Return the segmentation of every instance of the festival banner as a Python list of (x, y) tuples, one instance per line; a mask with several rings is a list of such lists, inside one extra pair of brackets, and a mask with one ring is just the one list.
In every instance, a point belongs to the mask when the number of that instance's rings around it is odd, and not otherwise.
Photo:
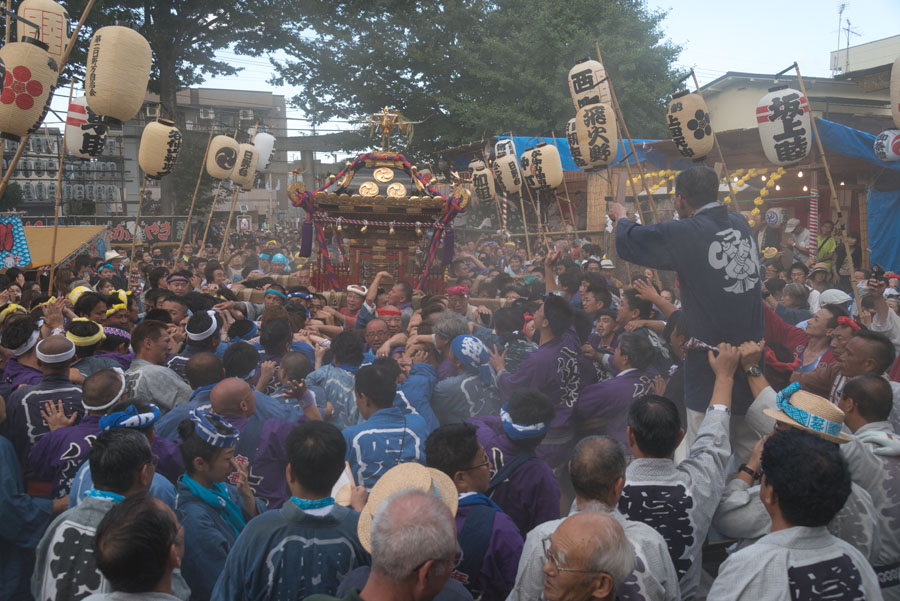
[(30, 264), (31, 256), (24, 230), (22, 218), (18, 216), (2, 216), (0, 220), (0, 259), (5, 270), (14, 267), (24, 267)]

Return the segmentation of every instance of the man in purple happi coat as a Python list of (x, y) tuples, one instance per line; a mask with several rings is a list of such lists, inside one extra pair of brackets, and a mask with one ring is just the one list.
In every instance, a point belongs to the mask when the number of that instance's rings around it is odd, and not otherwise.
[(538, 524), (560, 518), (560, 488), (552, 470), (546, 462), (535, 455), (535, 450), (544, 438), (554, 415), (553, 403), (547, 396), (535, 389), (518, 389), (513, 393), (509, 402), (500, 409), (500, 416), (485, 416), (469, 418), (468, 422), (477, 428), (477, 437), (492, 463), (492, 475), (488, 496), (516, 523), (523, 537)]
[(538, 389), (549, 397), (555, 404), (556, 414), (545, 439), (537, 451), (539, 457), (544, 459), (553, 467), (559, 465), (565, 461), (574, 443), (574, 432), (571, 417), (582, 389), (594, 381), (594, 369), (581, 352), (582, 344), (573, 328), (574, 310), (566, 300), (554, 294), (548, 294), (543, 304), (535, 313), (534, 319), (540, 338), (540, 347), (525, 359), (513, 375), (505, 371), (505, 360), (503, 355), (492, 353), (491, 364), (497, 373), (498, 386), (502, 400), (506, 402), (515, 389), (524, 387)]
[(35, 352), (35, 347), (40, 337), (39, 327), (30, 317), (9, 318), (3, 330), (2, 339), (3, 346), (11, 350), (14, 355), (6, 361), (3, 373), (3, 377), (0, 383), (0, 394), (5, 398), (9, 398), (11, 392), (24, 385), (34, 385), (39, 383), (43, 376), (39, 368)]
[(454, 570), (453, 577), (462, 582), (475, 598), (485, 601), (504, 601), (513, 587), (524, 540), (515, 522), (484, 494), (489, 489), (491, 477), (490, 462), (478, 440), (476, 428), (469, 423), (455, 423), (440, 427), (431, 434), (426, 442), (425, 456), (428, 466), (442, 471), (452, 479), (459, 494), (459, 504), (456, 516), (458, 540), (463, 556), (462, 563)]
[(627, 447), (628, 441), (626, 432), (629, 407), (635, 399), (645, 396), (653, 392), (653, 380), (658, 374), (651, 364), (653, 359), (653, 348), (647, 338), (632, 332), (625, 332), (619, 337), (618, 344), (612, 357), (612, 366), (617, 372), (613, 378), (590, 385), (583, 390), (574, 414), (578, 439), (591, 435), (609, 435)]

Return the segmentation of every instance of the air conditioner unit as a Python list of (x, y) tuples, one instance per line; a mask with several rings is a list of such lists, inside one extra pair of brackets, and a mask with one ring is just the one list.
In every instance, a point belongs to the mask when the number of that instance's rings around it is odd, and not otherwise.
[(148, 104), (145, 108), (145, 113), (146, 117), (153, 119), (158, 118), (158, 113), (159, 107), (155, 104)]
[(253, 111), (249, 109), (243, 109), (239, 111), (239, 116), (240, 120), (245, 121), (249, 121), (253, 119)]
[(215, 120), (215, 111), (211, 108), (199, 108), (199, 118), (202, 120)]

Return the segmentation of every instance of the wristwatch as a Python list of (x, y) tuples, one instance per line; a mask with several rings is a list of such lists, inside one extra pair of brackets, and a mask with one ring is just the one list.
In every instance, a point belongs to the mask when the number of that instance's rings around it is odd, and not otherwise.
[(745, 375), (749, 378), (750, 377), (758, 377), (763, 375), (762, 371), (758, 365), (753, 365), (745, 371)]
[(739, 471), (748, 474), (751, 478), (751, 479), (755, 480), (759, 477), (759, 473), (750, 468), (747, 464), (743, 464), (739, 467)]

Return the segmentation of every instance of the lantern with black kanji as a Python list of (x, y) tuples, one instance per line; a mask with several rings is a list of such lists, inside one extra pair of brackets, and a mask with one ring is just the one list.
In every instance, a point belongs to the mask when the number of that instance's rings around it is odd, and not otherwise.
[(46, 52), (46, 45), (37, 40), (26, 38), (24, 40), (7, 44), (0, 48), (0, 57), (6, 68), (0, 102), (0, 137), (16, 141), (26, 134), (35, 132), (46, 115), (57, 79), (57, 62)]
[(88, 159), (100, 156), (105, 148), (108, 130), (108, 126), (103, 117), (90, 110), (84, 96), (73, 98), (69, 106), (66, 122), (66, 152), (79, 158)]
[(104, 116), (124, 122), (135, 117), (143, 104), (151, 70), (152, 56), (150, 45), (142, 35), (130, 28), (121, 26), (109, 26), (98, 29), (93, 35), (88, 52), (85, 83), (87, 102), (93, 111)]
[[(576, 134), (575, 139), (581, 158), (586, 164), (586, 169), (605, 167), (615, 158), (618, 144), (617, 126), (614, 113), (611, 105), (604, 103), (598, 103), (589, 105), (577, 111), (573, 126)], [(570, 150), (572, 146), (570, 137)]]
[(482, 161), (474, 161), (470, 164), (470, 168), (472, 175), (472, 183), (476, 198), (480, 201), (486, 203), (491, 201), (495, 198), (496, 191), (493, 174)]
[(756, 112), (759, 134), (764, 152), (768, 160), (777, 165), (786, 166), (794, 164), (804, 159), (811, 149), (811, 134), (810, 111), (808, 100), (800, 91), (782, 85), (770, 88), (768, 93), (757, 103)]
[(270, 163), (272, 154), (274, 150), (275, 137), (266, 132), (259, 132), (254, 138), (253, 144), (258, 149), (259, 155), (256, 171), (265, 171), (268, 167)]
[(575, 118), (568, 120), (566, 127), (566, 136), (569, 147), (570, 154), (575, 165), (583, 169), (588, 168), (588, 162), (584, 159), (576, 125), (576, 119)]
[(23, 0), (18, 7), (16, 15), (39, 26), (39, 30), (23, 21), (17, 21), (17, 39), (21, 41), (26, 38), (38, 39), (48, 46), (48, 52), (59, 64), (70, 40), (70, 24), (68, 12), (59, 4), (51, 0)]
[(225, 179), (229, 178), (237, 162), (240, 144), (234, 139), (224, 135), (217, 135), (213, 139), (210, 145), (206, 163), (206, 169), (208, 174), (215, 179)]
[(493, 166), (493, 170), (497, 180), (500, 184), (501, 188), (508, 194), (516, 194), (520, 192), (522, 184), (522, 180), (521, 169), (518, 161), (515, 147), (512, 140), (508, 139), (504, 140), (498, 140), (495, 146), (495, 160)]
[(144, 129), (141, 139), (138, 159), (140, 167), (147, 177), (153, 179), (159, 179), (171, 173), (176, 163), (182, 143), (182, 136), (179, 130), (174, 126), (174, 122), (162, 119), (148, 124)]
[(874, 153), (879, 160), (887, 162), (891, 162), (900, 160), (900, 129), (890, 129), (882, 132), (876, 137), (874, 144)]
[(576, 111), (591, 104), (604, 103), (612, 103), (609, 83), (606, 80), (606, 72), (604, 66), (598, 61), (585, 57), (573, 66), (568, 75), (568, 86)]
[(250, 190), (254, 182), (259, 155), (258, 149), (252, 144), (246, 143), (239, 146), (237, 161), (234, 168), (229, 176), (232, 182), (239, 186), (244, 190)]
[(900, 55), (894, 62), (892, 68), (890, 82), (890, 97), (891, 109), (893, 121), (896, 127), (900, 129)]
[(667, 123), (670, 135), (677, 149), (684, 157), (697, 161), (704, 159), (713, 148), (714, 136), (707, 107), (702, 97), (698, 94), (683, 90), (674, 94), (668, 105), (667, 114)]
[(520, 157), (520, 161), (525, 182), (530, 188), (537, 190), (553, 190), (563, 183), (563, 172), (560, 155), (555, 146), (547, 143), (540, 143), (536, 147), (527, 149)]

